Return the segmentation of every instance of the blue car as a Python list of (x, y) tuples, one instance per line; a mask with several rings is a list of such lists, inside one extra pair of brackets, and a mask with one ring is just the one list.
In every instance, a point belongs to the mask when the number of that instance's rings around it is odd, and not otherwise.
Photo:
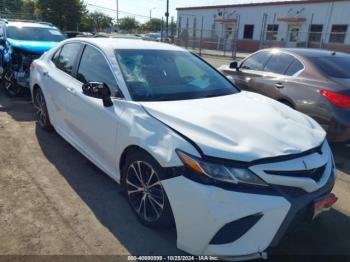
[(0, 64), (1, 82), (7, 94), (12, 97), (24, 93), (29, 90), (29, 80), (30, 66), (33, 60), (37, 59), (44, 53), (55, 46), (65, 38), (63, 34), (53, 25), (48, 23), (31, 21), (14, 21), (0, 20)]

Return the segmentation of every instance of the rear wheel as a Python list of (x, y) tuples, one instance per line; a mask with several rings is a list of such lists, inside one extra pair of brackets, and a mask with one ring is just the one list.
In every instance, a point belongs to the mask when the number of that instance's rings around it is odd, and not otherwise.
[(45, 130), (47, 131), (51, 131), (53, 130), (53, 126), (51, 125), (47, 108), (45, 99), (41, 89), (40, 88), (36, 88), (34, 92), (34, 105), (36, 110), (36, 114), (39, 125)]
[(123, 185), (127, 195), (128, 201), (133, 211), (137, 216), (141, 223), (148, 227), (165, 228), (171, 227), (174, 223), (171, 207), (165, 191), (161, 183), (162, 175), (162, 168), (152, 157), (145, 153), (141, 152), (135, 152), (128, 155), (124, 167)]

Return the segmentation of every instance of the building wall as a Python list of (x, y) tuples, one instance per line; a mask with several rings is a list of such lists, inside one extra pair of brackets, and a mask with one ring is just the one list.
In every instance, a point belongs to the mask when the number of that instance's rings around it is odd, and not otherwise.
[[(288, 37), (288, 22), (278, 21), (278, 18), (285, 17), (297, 17), (306, 19), (301, 25), (298, 42), (307, 42), (310, 24), (322, 24), (323, 28), (322, 41), (325, 47), (337, 46), (339, 44), (329, 43), (330, 33), (331, 35), (332, 25), (337, 24), (348, 24), (348, 32), (344, 43), (350, 45), (350, 0), (348, 1), (332, 1), (320, 3), (306, 3), (301, 4), (297, 3), (293, 3), (280, 5), (249, 6), (222, 8), (215, 7), (208, 9), (196, 9), (178, 10), (178, 23), (181, 19), (181, 29), (185, 29), (188, 22), (188, 28), (193, 29), (194, 21), (196, 21), (197, 36), (200, 35), (201, 21), (203, 16), (203, 37), (208, 39), (217, 37), (221, 37), (225, 34), (223, 25), (215, 22), (215, 28), (213, 26), (215, 19), (222, 18), (218, 16), (218, 12), (223, 12), (226, 19), (235, 19), (239, 20), (238, 41), (238, 48), (245, 51), (253, 51), (258, 49), (262, 33), (267, 29), (263, 27), (263, 18), (265, 13), (267, 16), (266, 24), (272, 24), (274, 23), (279, 25), (277, 40), (274, 45), (279, 46), (283, 46)], [(253, 39), (249, 40), (244, 40), (244, 26), (248, 24), (254, 24), (254, 30)], [(210, 30), (215, 29), (215, 34)], [(190, 32), (190, 37), (193, 35)]]

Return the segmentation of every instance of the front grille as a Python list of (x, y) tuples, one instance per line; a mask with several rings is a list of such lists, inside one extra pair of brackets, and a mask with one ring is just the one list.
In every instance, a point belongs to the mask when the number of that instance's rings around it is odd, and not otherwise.
[(286, 176), (291, 177), (303, 177), (310, 178), (316, 181), (317, 182), (321, 179), (325, 171), (326, 167), (326, 165), (323, 166), (318, 168), (306, 170), (290, 171), (265, 171), (265, 173), (272, 175)]

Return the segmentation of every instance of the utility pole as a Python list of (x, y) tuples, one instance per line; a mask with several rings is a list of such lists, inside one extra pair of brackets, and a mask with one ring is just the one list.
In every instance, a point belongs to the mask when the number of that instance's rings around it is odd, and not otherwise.
[(169, 31), (169, 0), (167, 0), (166, 13), (165, 12), (166, 20), (166, 37), (168, 37), (169, 33), (168, 35)]
[(152, 10), (156, 9), (156, 7), (154, 7), (150, 9), (150, 20), (152, 20)]

